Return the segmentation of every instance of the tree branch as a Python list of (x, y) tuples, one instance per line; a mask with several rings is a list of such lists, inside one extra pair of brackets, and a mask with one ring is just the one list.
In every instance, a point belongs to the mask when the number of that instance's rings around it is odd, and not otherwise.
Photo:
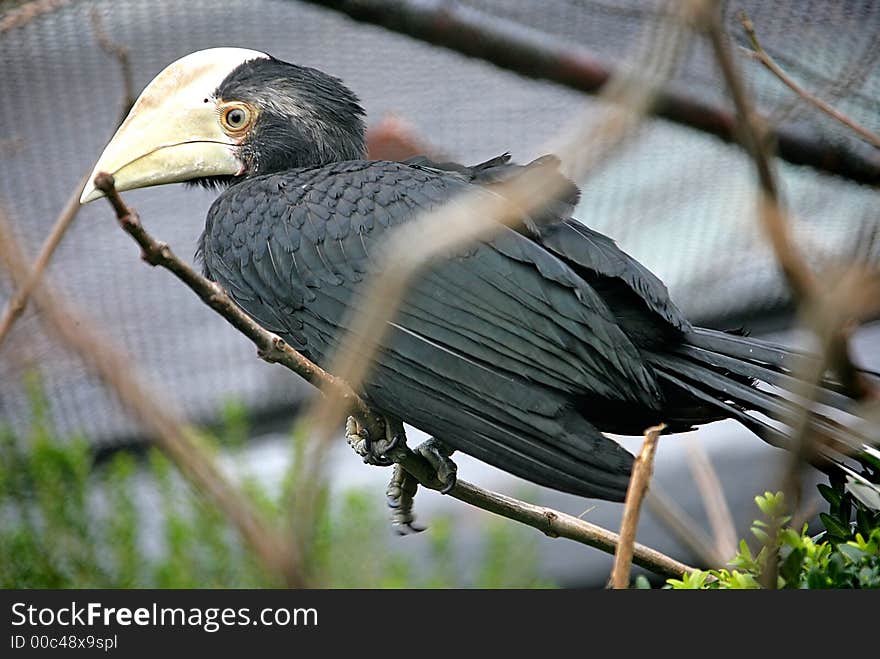
[[(32, 292), (33, 300), (50, 329), (110, 386), (125, 406), (135, 414), (159, 446), (196, 490), (214, 502), (253, 550), (267, 569), (280, 577), (289, 587), (298, 587), (306, 583), (300, 559), (293, 544), (288, 542), (229, 481), (202, 445), (197, 433), (183, 422), (173, 411), (173, 406), (159, 398), (136, 372), (137, 362), (114, 346), (114, 342), (94, 329), (89, 319), (68, 309), (62, 298), (54, 294), (44, 282), (38, 282)], [(0, 207), (0, 262), (4, 263), (15, 281), (24, 279), (28, 270), (24, 256), (9, 228), (5, 214)]]
[[(761, 124), (732, 56), (723, 28), (719, 11), (717, 5), (700, 16), (700, 22), (709, 39), (717, 62), (736, 108), (742, 140), (754, 161), (760, 188), (758, 215), (801, 312), (820, 342), (820, 359), (803, 360), (800, 390), (792, 393), (801, 401), (802, 411), (787, 422), (792, 429), (793, 447), (782, 479), (787, 503), (794, 513), (799, 506), (801, 487), (800, 471), (802, 463), (813, 455), (819, 437), (812, 431), (811, 410), (817, 401), (818, 388), (828, 367), (836, 371), (849, 386), (848, 393), (856, 399), (875, 398), (877, 394), (851, 361), (844, 328), (849, 320), (873, 304), (863, 295), (880, 289), (880, 276), (866, 272), (862, 269), (849, 268), (837, 281), (839, 289), (816, 277), (791, 239), (788, 220), (780, 205), (777, 182), (771, 162), (770, 146), (765, 127)], [(772, 529), (767, 545), (770, 556), (766, 562), (767, 568), (761, 578), (763, 587), (775, 589), (777, 582), (778, 529)], [(853, 277), (859, 278), (859, 286), (853, 286)]]
[(371, 431), (375, 432), (380, 419), (353, 390), (342, 380), (330, 374), (294, 350), (280, 337), (264, 329), (238, 307), (220, 286), (204, 277), (175, 255), (166, 243), (155, 240), (144, 228), (136, 211), (128, 207), (114, 187), (113, 177), (105, 173), (99, 173), (94, 181), (97, 188), (103, 192), (114, 209), (119, 225), (141, 246), (141, 258), (150, 265), (163, 267), (173, 273), (207, 304), (256, 345), (260, 358), (267, 362), (281, 364), (317, 386), (321, 385), (337, 391), (347, 405), (368, 422), (372, 421)]
[(782, 82), (800, 97), (840, 123), (846, 126), (875, 147), (880, 148), (880, 137), (816, 96), (798, 85), (764, 49), (759, 42), (754, 25), (744, 10), (738, 13), (738, 18), (752, 45), (753, 51), (749, 51), (759, 62)]
[[(726, 41), (718, 11), (708, 11), (701, 19), (737, 111), (743, 143), (753, 158), (762, 194), (759, 200), (759, 217), (765, 232), (769, 237), (777, 259), (795, 299), (802, 306), (814, 305), (826, 296), (826, 289), (812, 271), (791, 238), (788, 219), (780, 204), (776, 175), (771, 162), (770, 145), (766, 131), (755, 111)], [(858, 377), (858, 369), (852, 364), (844, 335), (832, 336), (831, 367), (853, 385), (850, 392), (856, 399), (877, 395), (863, 378)], [(864, 282), (869, 285), (873, 278), (869, 273)], [(845, 318), (836, 321), (845, 325)], [(837, 305), (841, 309), (847, 305)]]
[(660, 487), (655, 481), (645, 497), (645, 504), (662, 524), (700, 559), (705, 566), (718, 567), (725, 565), (729, 557), (719, 554), (716, 550), (712, 540), (694, 518), (687, 513), (681, 506)]
[(108, 34), (104, 28), (100, 13), (97, 8), (93, 8), (90, 14), (94, 35), (101, 49), (116, 60), (119, 65), (123, 82), (124, 93), (117, 125), (121, 125), (136, 100), (133, 78), (133, 73), (130, 60), (130, 52), (127, 46), (113, 40)]
[[(76, 187), (52, 226), (29, 273), (9, 300), (0, 317), (0, 347), (2, 345), (9, 332), (26, 307), (28, 299), (44, 274), (63, 238), (75, 219), (80, 209), (80, 197), (91, 173), (91, 167)], [(120, 66), (123, 84), (123, 90), (117, 127), (123, 122), (134, 102), (134, 86), (128, 48), (111, 40), (104, 29), (98, 11), (93, 9), (91, 17), (95, 37), (103, 50), (116, 59)], [(35, 2), (28, 5), (32, 12), (37, 5), (43, 10), (52, 11), (65, 3), (56, 2)], [(39, 14), (28, 13), (29, 19)]]
[[(344, 14), (355, 20), (376, 25), (472, 57), (479, 58), (522, 75), (552, 81), (588, 94), (596, 94), (617, 72), (598, 57), (582, 48), (560, 47), (530, 36), (525, 31), (506, 28), (503, 21), (491, 21), (479, 12), (439, 0), (415, 3), (386, 0), (305, 0), (310, 3)], [(781, 129), (771, 136), (777, 145), (779, 157), (794, 164), (805, 165), (859, 182), (874, 185), (880, 184), (880, 159), (866, 158), (845, 147)], [(737, 143), (737, 118), (724, 109), (670, 89), (661, 89), (651, 110), (654, 115), (705, 133), (711, 134), (729, 143)], [(677, 19), (673, 12), (669, 12), (670, 19)]]
[(686, 445), (689, 464), (706, 511), (713, 534), (714, 544), (714, 553), (722, 558), (720, 566), (736, 554), (737, 546), (736, 527), (725, 495), (716, 471), (702, 444), (695, 441), (689, 441)]
[(28, 2), (17, 8), (4, 13), (0, 21), (0, 36), (8, 31), (22, 27), (39, 17), (56, 11), (70, 4), (74, 0), (36, 0)]
[(615, 555), (609, 586), (614, 589), (626, 589), (629, 585), (635, 539), (641, 507), (653, 473), (653, 463), (660, 433), (666, 428), (664, 423), (645, 430), (643, 445), (634, 465), (627, 493), (621, 527), (620, 540)]
[[(295, 351), (280, 337), (262, 328), (241, 310), (218, 285), (206, 279), (177, 257), (166, 244), (155, 240), (142, 225), (136, 212), (126, 205), (114, 187), (112, 177), (101, 173), (95, 180), (96, 187), (103, 191), (113, 208), (120, 226), (140, 245), (145, 262), (167, 269), (185, 284), (209, 306), (254, 343), (263, 359), (280, 364), (305, 378), (316, 386), (338, 391), (356, 413), (381, 422), (377, 414), (343, 381), (331, 375)], [(611, 553), (619, 543), (619, 536), (611, 531), (572, 516), (547, 508), (530, 504), (486, 490), (459, 480), (450, 493), (452, 497), (479, 508), (535, 528), (548, 535), (562, 537)], [(662, 576), (681, 576), (695, 569), (654, 550), (637, 543), (633, 549), (633, 562)], [(405, 448), (398, 462), (425, 487), (436, 490), (443, 488), (429, 464), (421, 457)]]
[(80, 196), (89, 177), (87, 173), (76, 187), (53, 224), (49, 234), (46, 238), (35, 261), (25, 277), (19, 281), (17, 287), (7, 303), (0, 318), (0, 347), (15, 323), (24, 311), (31, 296), (46, 270), (57, 248), (76, 216), (80, 208)]

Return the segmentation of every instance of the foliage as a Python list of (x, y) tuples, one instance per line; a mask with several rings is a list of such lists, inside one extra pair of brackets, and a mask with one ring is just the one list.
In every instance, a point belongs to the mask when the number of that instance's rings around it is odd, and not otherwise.
[(770, 560), (776, 560), (777, 588), (880, 588), (880, 516), (847, 488), (819, 485), (820, 492), (831, 505), (830, 513), (820, 515), (826, 530), (818, 539), (810, 537), (806, 523), (798, 530), (791, 528), (783, 493), (767, 493), (754, 499), (766, 519), (754, 521), (751, 532), (763, 546), (754, 556), (745, 539), (741, 541), (737, 555), (729, 564), (732, 569), (696, 571), (680, 579), (669, 579), (666, 586), (675, 589), (755, 589), (761, 587), (761, 581)]
[[(278, 585), (242, 543), (220, 512), (185, 484), (169, 461), (155, 449), (135, 453), (122, 451), (97, 464), (90, 445), (83, 437), (61, 441), (53, 435), (43, 397), (33, 388), (33, 424), (24, 438), (0, 427), (0, 588), (142, 588), (269, 587)], [(429, 557), (417, 563), (413, 546), (423, 541), (394, 537), (380, 501), (373, 491), (349, 490), (326, 498), (319, 515), (311, 565), (318, 584), (333, 587), (525, 587), (548, 586), (538, 575), (534, 533), (505, 520), (490, 520), (476, 557), (472, 548), (466, 558), (454, 541), (453, 521), (433, 518), (427, 534)], [(224, 413), (227, 423), (214, 442), (228, 452), (242, 451), (247, 434), (241, 408), (233, 406)], [(253, 478), (244, 478), (244, 495), (278, 522), (285, 492), (270, 492)]]

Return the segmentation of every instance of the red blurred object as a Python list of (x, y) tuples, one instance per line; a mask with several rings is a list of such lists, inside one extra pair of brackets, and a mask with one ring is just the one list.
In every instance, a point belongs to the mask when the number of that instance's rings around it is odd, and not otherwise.
[(425, 142), (410, 124), (403, 119), (393, 114), (388, 114), (377, 124), (369, 128), (367, 132), (367, 142), (368, 158), (376, 160), (405, 160), (414, 156), (423, 155), (435, 160), (443, 159), (439, 151)]

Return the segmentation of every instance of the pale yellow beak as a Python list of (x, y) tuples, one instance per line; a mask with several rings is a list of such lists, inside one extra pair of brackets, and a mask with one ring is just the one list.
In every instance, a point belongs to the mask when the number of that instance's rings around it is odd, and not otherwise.
[(236, 175), (242, 172), (242, 165), (235, 156), (236, 139), (226, 134), (221, 126), (215, 90), (230, 71), (248, 59), (267, 56), (256, 51), (230, 48), (218, 48), (193, 53), (169, 65), (146, 87), (100, 157), (81, 196), (80, 203), (84, 204), (104, 196), (94, 185), (94, 177), (102, 171), (113, 175), (117, 191), (122, 191), (212, 176)]

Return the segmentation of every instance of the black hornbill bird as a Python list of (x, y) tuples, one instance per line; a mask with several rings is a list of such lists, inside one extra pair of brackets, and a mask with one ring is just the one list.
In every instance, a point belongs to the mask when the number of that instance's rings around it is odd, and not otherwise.
[[(502, 227), (491, 237), (430, 267), (412, 285), (378, 353), (361, 393), (382, 413), (423, 430), (445, 444), (536, 483), (584, 496), (623, 500), (634, 457), (602, 432), (637, 435), (653, 424), (664, 422), (669, 432), (682, 432), (712, 421), (733, 417), (773, 445), (787, 445), (787, 428), (771, 420), (795, 405), (779, 390), (792, 390), (794, 351), (746, 336), (693, 327), (673, 303), (661, 281), (607, 238), (570, 217), (579, 191), (570, 183), (564, 195), (516, 228)], [(199, 249), (206, 275), (223, 286), (243, 310), (318, 364), (326, 365), (342, 336), (351, 309), (359, 307), (359, 284), (391, 257), (381, 249), (393, 228), (467, 191), (484, 190), (522, 170), (504, 155), (472, 168), (420, 158), (399, 162), (365, 160), (364, 113), (355, 95), (335, 77), (251, 50), (219, 48), (196, 52), (169, 65), (146, 87), (94, 168), (114, 175), (118, 191), (183, 181), (225, 188), (210, 209)], [(852, 403), (830, 377), (823, 382), (820, 401), (841, 410)], [(851, 436), (832, 419), (816, 416), (816, 425), (827, 436), (847, 442)], [(546, 156), (524, 167), (557, 167), (557, 160)], [(82, 194), (83, 204), (102, 196), (91, 183)]]

